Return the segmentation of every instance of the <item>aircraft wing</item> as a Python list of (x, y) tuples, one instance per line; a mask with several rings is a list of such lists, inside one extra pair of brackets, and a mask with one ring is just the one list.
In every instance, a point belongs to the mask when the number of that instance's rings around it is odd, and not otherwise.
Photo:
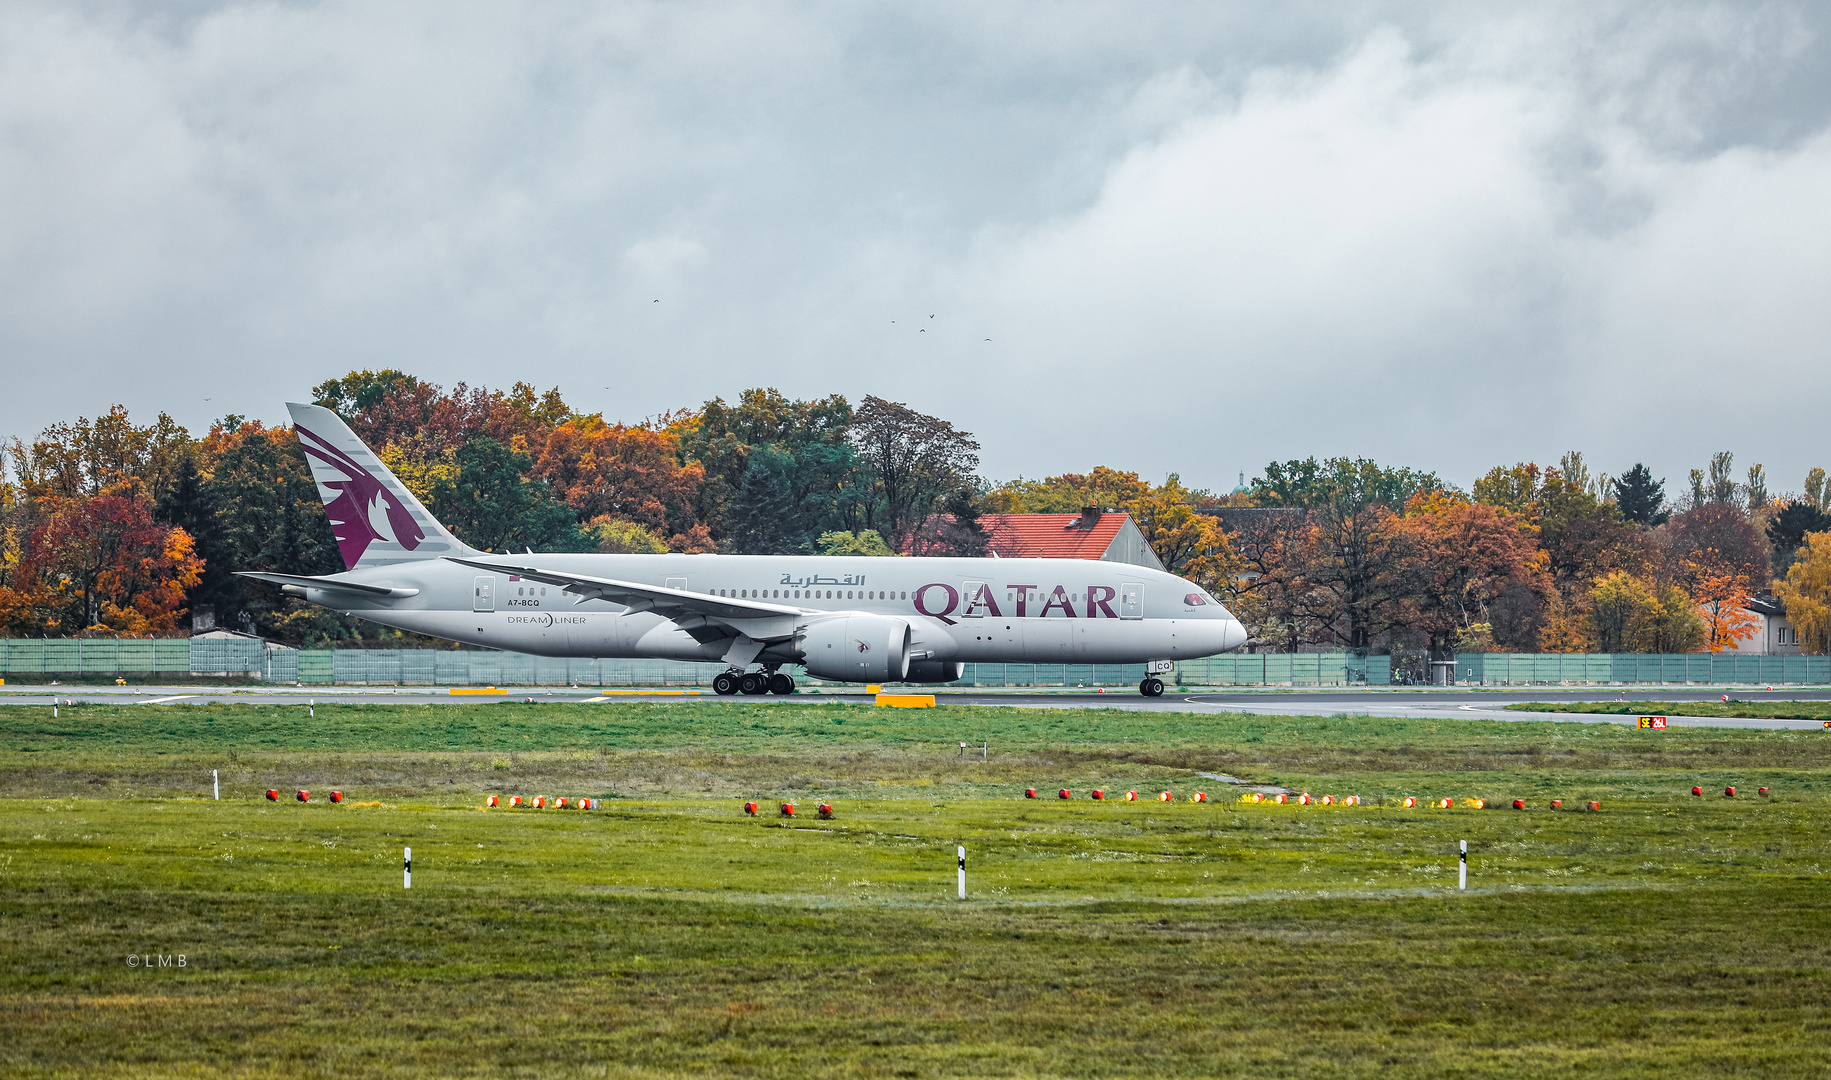
[(726, 622), (802, 616), (810, 613), (800, 608), (746, 599), (713, 596), (668, 588), (538, 568), (447, 556), (447, 560), (475, 569), (507, 574), (559, 587), (579, 598), (577, 602), (598, 599), (626, 606), (630, 612), (651, 611), (676, 621), (695, 615)]
[(401, 588), (369, 584), (326, 577), (317, 577), (266, 572), (245, 572), (236, 572), (236, 576), (243, 576), (278, 584), (341, 591), (380, 597), (403, 598), (417, 595), (420, 590), (412, 588)]

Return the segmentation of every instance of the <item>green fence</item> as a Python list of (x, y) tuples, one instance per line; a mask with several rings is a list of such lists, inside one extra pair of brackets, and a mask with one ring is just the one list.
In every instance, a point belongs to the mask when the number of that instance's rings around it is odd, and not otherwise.
[[(250, 639), (0, 639), (0, 676), (15, 680), (62, 675), (242, 675), (282, 683), (369, 685), (708, 685), (724, 665), (650, 660), (557, 659), (483, 650), (279, 650)], [(1831, 684), (1831, 657), (1722, 654), (1461, 654), (1455, 659), (1458, 683), (1489, 685), (1570, 684)], [(1177, 662), (1173, 682), (1186, 686), (1309, 686), (1390, 684), (1391, 662), (1386, 656), (1358, 657), (1343, 653), (1273, 653), (1227, 655)], [(1144, 665), (968, 664), (958, 686), (1121, 686), (1142, 680)]]
[(122, 673), (162, 673), (187, 674), (192, 670), (190, 641), (183, 639), (0, 639), (0, 676), (11, 677), (44, 674), (77, 674), (114, 675)]
[(1456, 658), (1457, 682), (1489, 685), (1560, 684), (1696, 684), (1719, 685), (1750, 684), (1831, 684), (1831, 656), (1762, 656), (1731, 654), (1489, 654), (1459, 654)]

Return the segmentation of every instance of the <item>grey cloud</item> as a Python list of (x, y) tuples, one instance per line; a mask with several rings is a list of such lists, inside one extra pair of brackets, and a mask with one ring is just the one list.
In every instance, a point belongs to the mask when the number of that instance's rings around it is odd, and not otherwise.
[(798, 394), (880, 392), (954, 419), (981, 435), (987, 471), (999, 477), (1109, 464), (1221, 487), (1276, 456), (1353, 452), (1438, 470), (1464, 484), (1488, 465), (1582, 448), (1610, 471), (1642, 459), (1673, 479), (1723, 445), (1790, 485), (1824, 454), (1802, 432), (1824, 390), (1828, 87), (1822, 16), (1810, 5), (1186, 5), (457, 5), (202, 4), (149, 17), (128, 6), (16, 5), (0, 57), (0, 348), (8, 359), (0, 431), (20, 433), (119, 401), (198, 425), (229, 410), (280, 420), (279, 402), (352, 367), (395, 365), (443, 382), (560, 384), (577, 405), (632, 419), (764, 382)]

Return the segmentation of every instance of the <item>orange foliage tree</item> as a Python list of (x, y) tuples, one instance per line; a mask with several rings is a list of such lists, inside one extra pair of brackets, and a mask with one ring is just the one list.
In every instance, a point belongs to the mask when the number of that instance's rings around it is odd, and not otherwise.
[(587, 520), (603, 517), (634, 522), (673, 537), (670, 546), (677, 550), (704, 550), (711, 537), (695, 518), (694, 498), (705, 475), (701, 463), (681, 464), (678, 453), (679, 435), (669, 428), (647, 425), (610, 424), (595, 415), (574, 418), (556, 426), (539, 449), (531, 475), (548, 483), (554, 493)]
[(1552, 590), (1532, 528), (1515, 513), (1495, 506), (1473, 503), (1458, 493), (1435, 491), (1418, 494), (1408, 501), (1404, 516), (1390, 520), (1389, 527), (1402, 536), (1403, 561), (1392, 571), (1406, 579), (1402, 588), (1407, 603), (1415, 612), (1415, 626), (1427, 634), (1433, 655), (1448, 655), (1458, 635), (1486, 636), (1489, 607), (1510, 589), (1523, 588), (1543, 596)]
[(1705, 629), (1704, 648), (1712, 654), (1736, 647), (1739, 642), (1753, 638), (1759, 630), (1760, 620), (1745, 607), (1749, 594), (1749, 577), (1724, 566), (1687, 562), (1690, 584), (1688, 590), (1697, 606), (1697, 613)]
[(144, 636), (178, 633), (186, 591), (200, 580), (204, 562), (196, 557), (191, 536), (182, 529), (155, 523), (148, 500), (134, 495), (110, 493), (87, 499), (53, 499), (32, 534), (20, 577), (29, 584), (33, 606), (42, 610), (46, 630)]

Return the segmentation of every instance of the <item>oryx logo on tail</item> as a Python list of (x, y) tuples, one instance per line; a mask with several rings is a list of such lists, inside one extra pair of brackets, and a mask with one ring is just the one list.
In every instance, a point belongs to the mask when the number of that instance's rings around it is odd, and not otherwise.
[(309, 463), (344, 563), (348, 569), (476, 553), (445, 530), (335, 412), (316, 405), (289, 404), (295, 431)]
[(347, 567), (356, 567), (372, 541), (392, 541), (408, 551), (415, 550), (426, 537), (412, 515), (387, 490), (383, 483), (349, 457), (309, 430), (297, 427), (302, 447), (308, 457), (342, 474), (344, 479), (319, 482), (326, 493), (323, 503)]

